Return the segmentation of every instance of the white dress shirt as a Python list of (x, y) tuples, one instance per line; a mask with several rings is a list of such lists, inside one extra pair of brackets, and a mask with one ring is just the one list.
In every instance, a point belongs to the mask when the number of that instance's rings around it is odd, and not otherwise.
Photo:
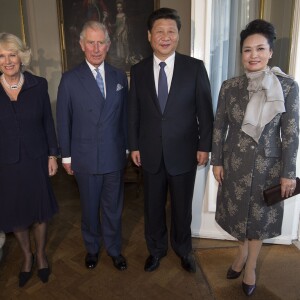
[[(165, 60), (166, 65), (164, 69), (167, 77), (168, 87), (168, 93), (170, 90), (170, 88), (172, 80), (174, 68), (175, 56), (175, 52)], [(159, 59), (154, 55), (153, 54), (154, 59), (153, 60), (153, 64), (154, 76), (156, 92), (158, 95), (158, 81), (160, 69), (160, 65), (158, 64), (162, 61)]]

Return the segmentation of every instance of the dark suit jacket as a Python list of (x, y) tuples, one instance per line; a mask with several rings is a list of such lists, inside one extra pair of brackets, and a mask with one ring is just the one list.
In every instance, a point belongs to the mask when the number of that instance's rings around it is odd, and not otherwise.
[(90, 69), (85, 61), (76, 68), (63, 74), (58, 90), (57, 109), (57, 125), (59, 142), (62, 157), (71, 157), (72, 161), (72, 169), (78, 172), (92, 174), (104, 174), (120, 170), (125, 166), (126, 160), (127, 132), (127, 106), (128, 84), (126, 74), (106, 63), (105, 64), (106, 99), (104, 99), (98, 87), (95, 79)]
[(38, 77), (24, 71), (24, 83), (18, 97), (18, 115), (15, 114), (10, 100), (0, 84), (0, 164), (11, 164), (19, 161), (20, 151), (20, 143), (24, 147), (28, 156), (35, 159), (43, 156), (58, 155), (56, 135), (52, 115), (47, 82), (44, 78)]
[(130, 151), (139, 150), (141, 155), (142, 168), (153, 174), (158, 170), (163, 155), (164, 161), (168, 172), (172, 175), (178, 175), (192, 170), (197, 164), (196, 156), (197, 150), (208, 152), (211, 150), (211, 146), (213, 119), (213, 115), (210, 85), (206, 70), (202, 61), (183, 55), (176, 53), (175, 58), (174, 71), (172, 81), (166, 106), (163, 114), (161, 113), (155, 88), (153, 65), (153, 56), (145, 59), (131, 68), (131, 74), (129, 108), (129, 147)]

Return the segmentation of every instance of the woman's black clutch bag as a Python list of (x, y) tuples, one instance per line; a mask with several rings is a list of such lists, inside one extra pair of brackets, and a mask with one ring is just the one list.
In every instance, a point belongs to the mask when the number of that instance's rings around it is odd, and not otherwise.
[(296, 187), (292, 195), (287, 197), (281, 197), (281, 185), (279, 184), (263, 191), (263, 193), (264, 199), (268, 207), (269, 206), (270, 206), (284, 200), (294, 196), (300, 193), (300, 180), (297, 176), (296, 181)]

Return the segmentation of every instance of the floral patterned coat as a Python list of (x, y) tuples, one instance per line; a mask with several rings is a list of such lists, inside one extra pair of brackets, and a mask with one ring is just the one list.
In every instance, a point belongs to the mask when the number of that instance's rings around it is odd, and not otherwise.
[(267, 207), (263, 199), (263, 190), (279, 183), (281, 177), (294, 179), (296, 175), (296, 163), (299, 134), (299, 107), (298, 86), (294, 79), (278, 76), (283, 89), (286, 112), (275, 116), (271, 122), (266, 125), (258, 143), (240, 129), (249, 99), (249, 95), (247, 90), (248, 78), (244, 75), (223, 82), (220, 92), (214, 127), (211, 165), (224, 167), (224, 177), (223, 184), (218, 188), (217, 202), (216, 221), (224, 230), (242, 242), (245, 238), (262, 240), (280, 235), (283, 216), (283, 203)]

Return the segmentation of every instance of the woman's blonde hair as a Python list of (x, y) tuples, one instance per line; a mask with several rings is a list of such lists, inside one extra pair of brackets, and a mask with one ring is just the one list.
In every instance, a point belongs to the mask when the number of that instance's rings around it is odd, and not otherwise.
[(24, 44), (21, 39), (14, 35), (9, 33), (3, 32), (1, 33), (0, 34), (0, 49), (6, 50), (9, 51), (13, 51), (17, 53), (17, 54), (20, 58), (22, 65), (26, 67), (29, 66), (31, 59), (31, 49)]

